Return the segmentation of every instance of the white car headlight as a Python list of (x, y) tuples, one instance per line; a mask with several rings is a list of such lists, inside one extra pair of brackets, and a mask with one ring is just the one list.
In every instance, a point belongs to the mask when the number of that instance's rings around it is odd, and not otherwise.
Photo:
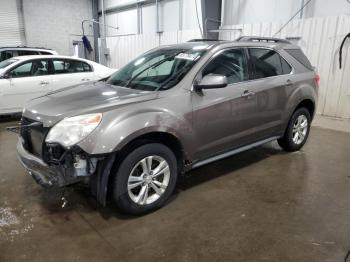
[(45, 141), (49, 143), (58, 143), (67, 148), (71, 146), (76, 144), (88, 136), (100, 123), (102, 119), (102, 113), (98, 113), (96, 114), (89, 114), (66, 118), (62, 120), (52, 127), (47, 136)]

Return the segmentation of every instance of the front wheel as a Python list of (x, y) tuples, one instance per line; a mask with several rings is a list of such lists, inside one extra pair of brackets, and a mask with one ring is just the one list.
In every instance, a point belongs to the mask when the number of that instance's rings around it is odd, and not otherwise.
[(177, 161), (175, 155), (169, 148), (164, 145), (156, 143), (152, 143), (141, 146), (130, 153), (122, 162), (119, 167), (115, 177), (113, 195), (114, 200), (117, 205), (123, 212), (135, 215), (145, 214), (155, 210), (163, 206), (174, 190), (177, 179)]
[(285, 150), (291, 152), (299, 150), (305, 144), (309, 134), (311, 122), (310, 112), (305, 108), (302, 107), (296, 110), (293, 114), (288, 124), (287, 128), (283, 137), (278, 140), (279, 145)]

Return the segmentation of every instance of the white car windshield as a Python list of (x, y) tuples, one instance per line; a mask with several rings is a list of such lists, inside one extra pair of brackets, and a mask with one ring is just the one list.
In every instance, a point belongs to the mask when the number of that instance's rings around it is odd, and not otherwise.
[(18, 59), (9, 59), (5, 60), (1, 62), (0, 63), (0, 69), (2, 69), (18, 61)]

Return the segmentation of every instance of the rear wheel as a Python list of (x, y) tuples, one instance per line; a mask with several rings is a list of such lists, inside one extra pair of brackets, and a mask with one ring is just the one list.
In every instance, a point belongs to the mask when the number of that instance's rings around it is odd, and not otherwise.
[(117, 205), (123, 212), (136, 215), (144, 214), (155, 210), (163, 206), (174, 190), (177, 179), (177, 161), (173, 152), (167, 147), (161, 144), (154, 143), (141, 146), (133, 151), (123, 160), (118, 169), (114, 183), (113, 198)]
[(286, 130), (284, 136), (278, 140), (279, 145), (285, 150), (291, 152), (299, 150), (305, 144), (309, 134), (311, 122), (310, 112), (305, 108), (303, 107), (296, 110), (293, 114), (290, 120)]

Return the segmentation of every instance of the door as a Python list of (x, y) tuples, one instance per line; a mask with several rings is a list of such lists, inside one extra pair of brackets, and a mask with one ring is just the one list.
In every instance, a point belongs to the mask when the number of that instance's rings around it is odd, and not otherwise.
[(280, 135), (284, 132), (283, 120), (282, 118), (287, 101), (287, 97), (288, 89), (293, 89), (292, 76), (291, 74), (292, 68), (275, 50), (264, 48), (249, 48), (249, 61), (251, 62), (253, 70), (252, 83), (248, 90), (255, 94), (257, 105), (257, 111), (254, 120), (257, 126), (256, 131), (263, 137), (269, 137), (275, 135)]
[(202, 159), (241, 145), (249, 143), (252, 139), (252, 134), (255, 124), (253, 120), (256, 114), (256, 97), (245, 92), (250, 87), (249, 78), (249, 73), (245, 49), (226, 49), (214, 55), (213, 57), (196, 78), (197, 81), (207, 74), (213, 74), (226, 75), (228, 82), (228, 86), (224, 88), (214, 89), (207, 89), (197, 92), (192, 93), (194, 127), (197, 147), (197, 152), (196, 159)]
[(6, 74), (8, 75), (8, 79), (1, 79), (0, 83), (1, 95), (0, 110), (4, 113), (21, 112), (26, 102), (29, 100), (42, 95), (50, 91), (50, 87), (51, 79), (48, 73), (48, 61), (45, 59), (38, 59), (34, 60), (28, 61), (10, 69)]
[(53, 67), (52, 85), (54, 90), (62, 89), (63, 88), (96, 80), (94, 73), (91, 66), (83, 61), (71, 59), (52, 59)]

